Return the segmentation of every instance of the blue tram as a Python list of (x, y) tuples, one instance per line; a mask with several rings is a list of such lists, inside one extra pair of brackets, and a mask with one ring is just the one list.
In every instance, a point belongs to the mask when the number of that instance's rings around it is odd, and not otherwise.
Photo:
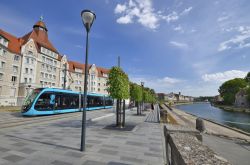
[[(48, 115), (73, 112), (78, 112), (83, 110), (82, 106), (83, 104), (83, 94), (69, 90), (58, 89), (52, 88), (38, 88), (36, 89), (35, 89), (26, 97), (21, 110), (23, 116), (29, 116)], [(94, 110), (108, 108), (112, 108), (113, 106), (113, 99), (110, 97), (106, 95), (99, 94), (93, 93), (88, 93), (87, 96), (87, 106), (86, 110)], [(82, 101), (79, 103), (80, 99)]]

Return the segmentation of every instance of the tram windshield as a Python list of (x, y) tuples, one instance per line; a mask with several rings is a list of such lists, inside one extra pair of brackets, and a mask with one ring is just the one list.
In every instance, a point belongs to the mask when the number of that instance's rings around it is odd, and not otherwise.
[(23, 104), (24, 107), (30, 107), (30, 106), (33, 102), (34, 100), (40, 92), (42, 90), (40, 89), (34, 89), (25, 99), (25, 100)]

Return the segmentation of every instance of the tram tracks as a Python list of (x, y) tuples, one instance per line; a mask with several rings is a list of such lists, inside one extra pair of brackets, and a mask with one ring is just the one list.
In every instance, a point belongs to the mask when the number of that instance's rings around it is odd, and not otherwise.
[(68, 114), (60, 114), (51, 116), (47, 116), (31, 117), (19, 117), (23, 119), (12, 120), (8, 121), (1, 121), (0, 124), (0, 129), (13, 127), (25, 125), (40, 123), (42, 123), (50, 121), (64, 119), (68, 118), (77, 117), (82, 113), (79, 112), (74, 112), (76, 113)]

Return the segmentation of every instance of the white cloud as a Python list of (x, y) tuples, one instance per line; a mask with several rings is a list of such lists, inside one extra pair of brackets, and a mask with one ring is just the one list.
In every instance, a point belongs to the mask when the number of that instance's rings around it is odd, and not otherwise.
[(168, 16), (163, 16), (162, 18), (166, 20), (168, 23), (171, 22), (175, 21), (179, 19), (179, 16), (177, 12), (173, 11), (173, 12), (167, 15)]
[(183, 28), (179, 25), (173, 28), (174, 31), (184, 32)]
[(117, 4), (116, 9), (115, 7), (115, 11), (116, 15), (117, 13), (121, 13), (125, 11), (126, 9), (126, 5)]
[(130, 16), (128, 15), (121, 17), (117, 19), (117, 23), (123, 24), (127, 24), (132, 23), (132, 20)]
[[(222, 51), (233, 48), (241, 48), (250, 47), (250, 26), (239, 26), (237, 29), (237, 31), (241, 34), (239, 34), (232, 38), (219, 44), (218, 51)], [(235, 29), (234, 27), (232, 30)]]
[(229, 71), (221, 72), (209, 74), (202, 75), (202, 79), (206, 82), (224, 82), (231, 79), (238, 78), (244, 78), (247, 74), (247, 72), (245, 71), (235, 70), (231, 70)]
[(117, 23), (124, 24), (135, 22), (139, 23), (145, 27), (152, 29), (156, 29), (159, 25), (159, 21), (162, 20), (166, 20), (169, 24), (169, 22), (176, 21), (178, 20), (180, 16), (187, 15), (192, 9), (192, 7), (187, 8), (178, 14), (176, 11), (174, 11), (167, 15), (164, 15), (162, 11), (156, 11), (153, 7), (152, 0), (129, 0), (129, 2), (127, 3), (121, 4), (117, 4), (114, 11), (115, 14), (119, 14), (123, 15), (121, 16), (117, 19)]
[(184, 48), (184, 49), (188, 48), (188, 45), (186, 43), (182, 43), (174, 41), (170, 41), (169, 43), (174, 46), (180, 48)]
[(169, 91), (173, 89), (172, 88), (181, 84), (186, 81), (181, 79), (169, 77), (168, 76), (160, 78), (156, 78), (151, 76), (137, 76), (133, 75), (129, 77), (131, 81), (136, 83), (139, 84), (142, 82), (145, 82), (145, 86), (150, 88), (154, 89), (159, 92), (169, 90)]
[(151, 0), (130, 0), (129, 3), (124, 3), (123, 5), (119, 4), (116, 5), (115, 12), (117, 14), (123, 14), (123, 16), (122, 16), (117, 19), (117, 23), (124, 24), (135, 22), (132, 20), (134, 20), (144, 26), (151, 29), (156, 29), (158, 26), (159, 17), (158, 16), (154, 11)]
[(218, 18), (217, 21), (217, 22), (221, 22), (226, 20), (230, 17), (228, 16), (222, 16)]
[(183, 13), (182, 11), (180, 15), (185, 15), (189, 14), (189, 12), (194, 8), (190, 7), (185, 9), (184, 8)]
[(170, 85), (182, 82), (182, 80), (174, 78), (169, 77), (165, 77), (161, 79), (157, 79), (158, 82), (161, 83), (165, 83), (169, 85), (172, 84)]

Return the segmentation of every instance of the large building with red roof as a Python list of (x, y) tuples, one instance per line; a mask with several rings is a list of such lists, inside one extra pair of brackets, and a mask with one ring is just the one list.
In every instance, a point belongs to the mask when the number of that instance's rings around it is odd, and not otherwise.
[[(24, 99), (31, 90), (35, 88), (45, 87), (58, 88), (64, 88), (79, 91), (83, 91), (84, 83), (85, 65), (74, 61), (70, 61), (65, 55), (61, 55), (59, 52), (49, 40), (48, 30), (44, 22), (40, 19), (33, 27), (32, 31), (21, 37), (17, 37), (1, 29), (0, 30), (0, 106), (13, 105), (21, 105)], [(88, 66), (88, 92), (107, 94), (106, 83), (109, 70), (92, 64)]]

